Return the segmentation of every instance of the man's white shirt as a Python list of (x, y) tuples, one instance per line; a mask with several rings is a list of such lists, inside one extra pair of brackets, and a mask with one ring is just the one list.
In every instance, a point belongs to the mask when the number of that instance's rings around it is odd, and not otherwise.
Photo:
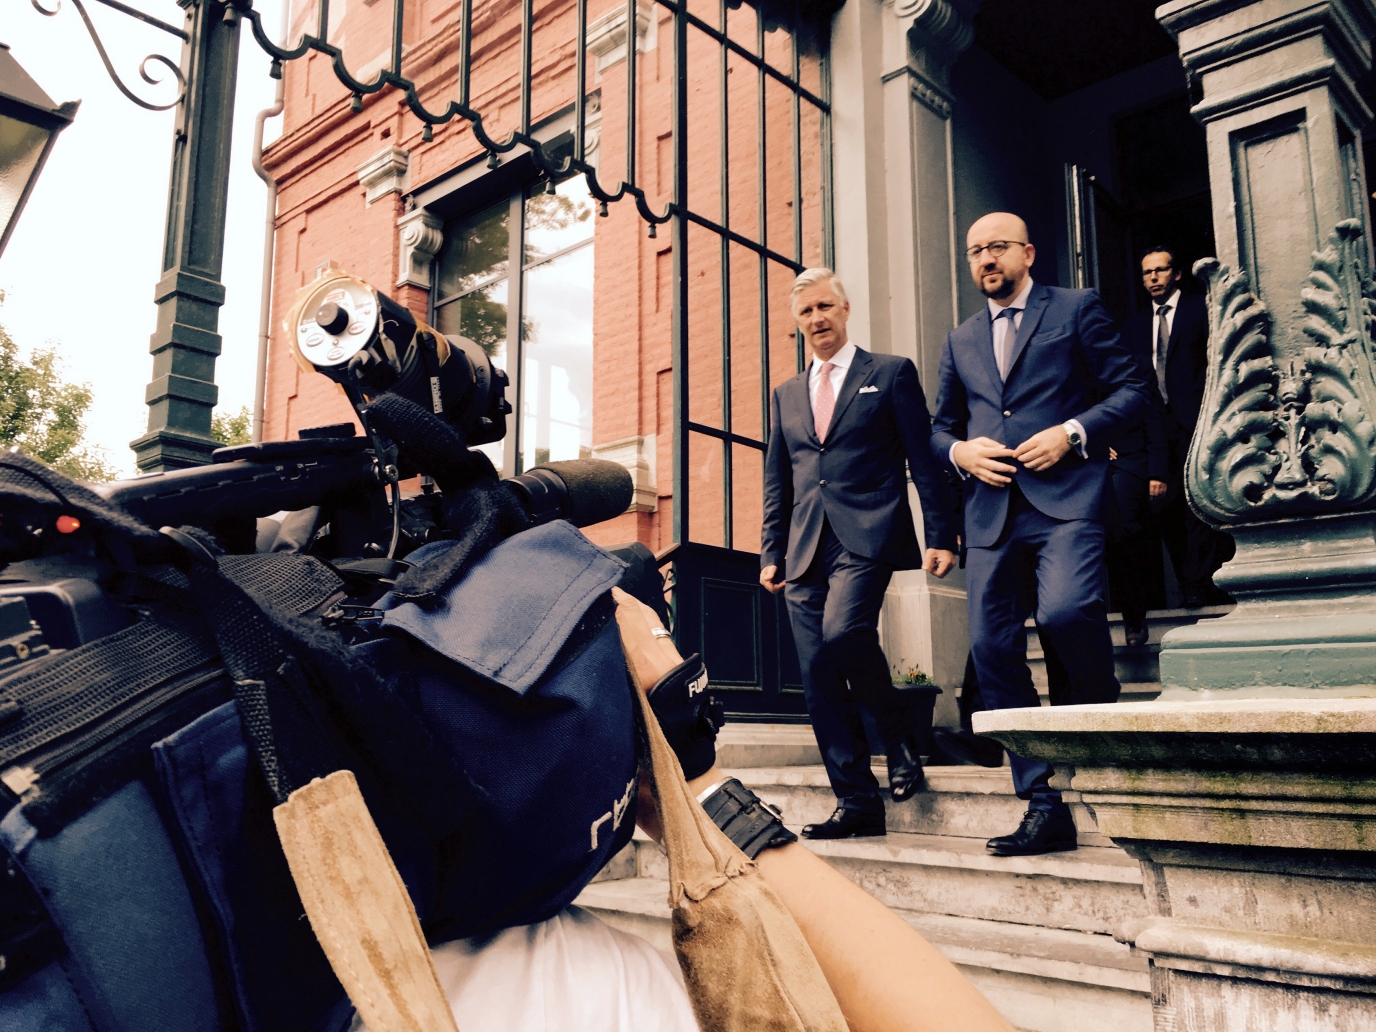
[[(999, 355), (1008, 333), (1016, 335), (1020, 328), (1027, 301), (1034, 284), (1030, 276), (1023, 288), (1007, 306), (998, 305), (992, 298), (986, 300), (992, 323), (992, 345), (994, 357)], [(1087, 459), (1087, 436), (1081, 423), (1076, 419), (1067, 420), (1066, 425), (1073, 426), (1079, 435), (1081, 444), (1077, 448), (1082, 458)], [(948, 460), (962, 479), (967, 479), (970, 474), (956, 463), (954, 452), (960, 442), (954, 442), (948, 452)], [(1008, 318), (1000, 318), (1006, 309), (1014, 310), (1014, 314)], [(1011, 361), (1012, 347), (1008, 349)]]
[[(830, 371), (830, 378), (834, 400), (839, 400), (840, 389), (857, 350), (856, 344), (849, 340), (830, 360), (833, 367)], [(809, 370), (808, 386), (810, 402), (815, 412), (818, 392), (821, 379), (821, 363), (815, 355)]]

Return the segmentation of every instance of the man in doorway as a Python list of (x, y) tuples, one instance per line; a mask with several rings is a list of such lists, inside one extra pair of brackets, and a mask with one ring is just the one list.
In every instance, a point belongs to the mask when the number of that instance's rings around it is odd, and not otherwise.
[[(829, 839), (886, 834), (884, 803), (874, 774), (860, 707), (872, 715), (887, 755), (889, 784), (894, 801), (906, 800), (925, 786), (921, 759), (877, 635), (879, 613), (893, 570), (920, 568), (940, 579), (955, 565), (955, 530), (947, 479), (930, 453), (930, 417), (915, 366), (909, 359), (864, 351), (848, 334), (850, 307), (843, 285), (831, 270), (815, 267), (798, 275), (791, 292), (792, 313), (812, 357), (806, 370), (773, 390), (765, 471), (760, 583), (771, 592), (784, 591), (811, 721), (838, 805), (829, 820), (803, 828), (804, 838)], [(908, 473), (916, 487), (923, 512), (926, 555), (919, 544), (908, 500)]]
[(1208, 360), (1208, 316), (1204, 297), (1180, 292), (1181, 274), (1174, 251), (1167, 245), (1154, 245), (1146, 249), (1141, 258), (1142, 282), (1151, 298), (1151, 307), (1137, 313), (1129, 323), (1128, 340), (1135, 353), (1151, 356), (1153, 403), (1160, 415), (1164, 433), (1158, 446), (1165, 453), (1157, 464), (1166, 470), (1166, 482), (1152, 482), (1152, 498), (1161, 506), (1157, 522), (1181, 588), (1186, 609), (1233, 601), (1212, 583), (1213, 573), (1234, 554), (1232, 537), (1203, 523), (1188, 506), (1182, 475), (1202, 400)]
[[(1120, 691), (1107, 619), (1104, 507), (1110, 442), (1140, 416), (1148, 401), (1148, 384), (1095, 291), (1058, 289), (1033, 282), (1030, 272), (1037, 254), (1022, 219), (1010, 213), (991, 213), (977, 220), (968, 230), (966, 254), (972, 275), (988, 303), (948, 335), (943, 348), (932, 444), (935, 455), (965, 477), (964, 538), (972, 652), (984, 704), (990, 709), (1038, 706), (1039, 701), (1026, 660), (1026, 619), (1035, 607), (1036, 622), (1063, 662), (1069, 682), (1064, 703), (1115, 702)], [(1050, 765), (1010, 754), (1015, 789), (1029, 808), (1014, 833), (990, 839), (987, 847), (996, 855), (1029, 855), (1077, 848), (1076, 830), (1068, 807), (1049, 785)]]

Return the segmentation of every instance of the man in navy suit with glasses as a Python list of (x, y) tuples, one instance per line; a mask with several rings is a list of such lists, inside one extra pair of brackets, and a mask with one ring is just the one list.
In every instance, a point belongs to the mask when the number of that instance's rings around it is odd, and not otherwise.
[[(885, 807), (873, 772), (859, 706), (872, 714), (887, 755), (889, 785), (895, 802), (909, 798), (925, 786), (921, 760), (878, 638), (878, 617), (893, 570), (919, 568), (941, 578), (955, 565), (953, 503), (945, 475), (930, 453), (930, 416), (912, 360), (860, 350), (848, 335), (849, 304), (842, 284), (830, 269), (806, 269), (796, 278), (791, 295), (793, 317), (813, 357), (807, 369), (772, 392), (770, 436), (766, 455), (761, 584), (772, 592), (784, 591), (811, 721), (838, 805), (830, 820), (803, 828), (805, 838), (835, 838), (885, 834)], [(909, 473), (922, 505), (927, 552), (919, 545), (908, 500)]]
[[(965, 479), (964, 538), (972, 655), (987, 709), (1039, 706), (1026, 659), (1025, 619), (1032, 613), (1069, 673), (1069, 703), (1115, 702), (1120, 691), (1107, 620), (1104, 508), (1110, 442), (1139, 419), (1150, 400), (1147, 380), (1095, 291), (1062, 289), (1034, 283), (1030, 274), (1036, 253), (1022, 218), (1008, 213), (990, 213), (969, 227), (966, 254), (971, 273), (988, 304), (948, 335), (942, 352), (932, 446), (935, 456)], [(1010, 754), (1015, 790), (1030, 806), (1016, 832), (989, 840), (988, 847), (996, 855), (1029, 855), (1077, 848), (1074, 822), (1059, 793), (1049, 787), (1050, 766)]]

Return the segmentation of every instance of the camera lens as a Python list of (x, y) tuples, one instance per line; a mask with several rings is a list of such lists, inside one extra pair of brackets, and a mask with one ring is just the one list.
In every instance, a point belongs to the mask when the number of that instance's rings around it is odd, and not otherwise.
[(325, 333), (338, 337), (348, 326), (350, 317), (348, 311), (333, 302), (326, 302), (320, 306), (315, 315), (315, 321)]

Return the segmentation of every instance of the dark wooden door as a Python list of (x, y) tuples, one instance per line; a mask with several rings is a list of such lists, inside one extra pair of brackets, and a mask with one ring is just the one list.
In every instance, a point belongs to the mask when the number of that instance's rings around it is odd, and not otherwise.
[(708, 672), (711, 690), (726, 706), (729, 721), (806, 722), (807, 718), (798, 662), (783, 596), (771, 594), (759, 585), (759, 554), (694, 543), (682, 543), (659, 557), (670, 594), (674, 639), (681, 654), (701, 653)]

